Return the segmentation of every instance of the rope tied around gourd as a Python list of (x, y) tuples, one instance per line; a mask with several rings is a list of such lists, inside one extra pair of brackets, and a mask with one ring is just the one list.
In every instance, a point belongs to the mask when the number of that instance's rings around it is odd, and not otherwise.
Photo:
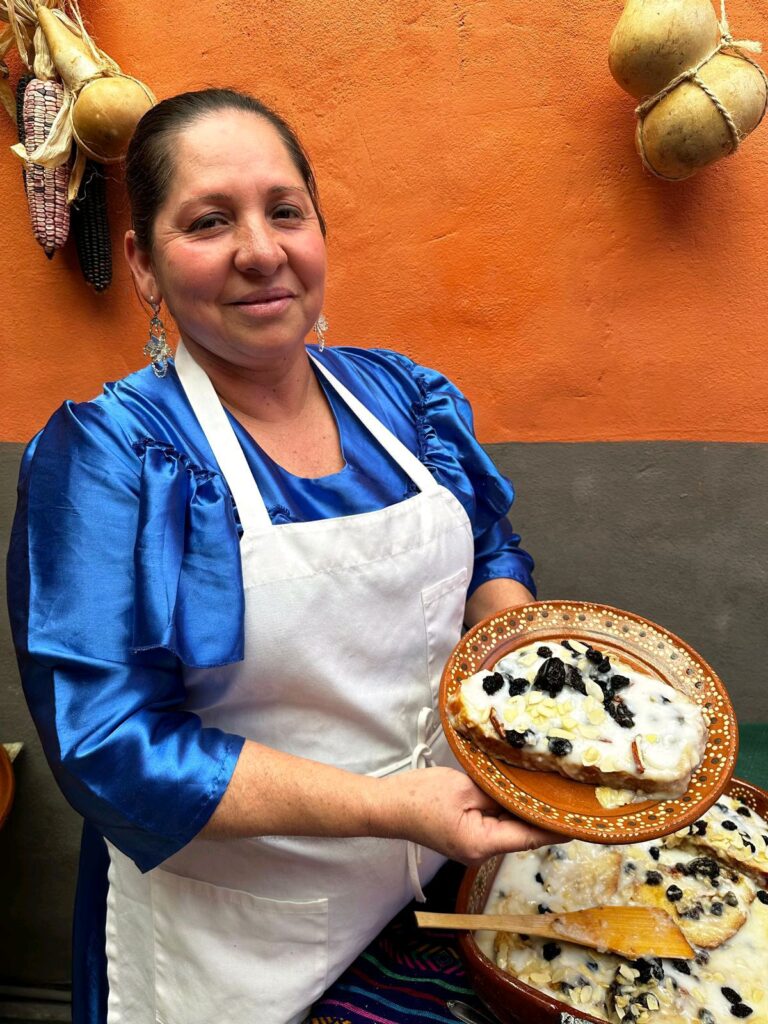
[(721, 14), (719, 22), (720, 40), (718, 44), (711, 52), (695, 65), (679, 74), (657, 93), (641, 102), (635, 109), (635, 115), (641, 123), (637, 138), (639, 151), (643, 163), (647, 170), (655, 176), (667, 180), (675, 180), (658, 173), (649, 162), (645, 152), (642, 129), (642, 123), (649, 112), (679, 85), (688, 81), (698, 86), (710, 100), (723, 118), (733, 141), (732, 154), (736, 152), (744, 139), (727, 108), (711, 87), (706, 84), (699, 75), (700, 70), (717, 55), (726, 50), (732, 51), (732, 55), (744, 60), (753, 65), (759, 72), (766, 86), (766, 101), (760, 119), (764, 116), (768, 105), (768, 77), (759, 63), (750, 57), (749, 53), (762, 53), (762, 43), (752, 40), (735, 40), (731, 33), (727, 17), (725, 0), (720, 0)]

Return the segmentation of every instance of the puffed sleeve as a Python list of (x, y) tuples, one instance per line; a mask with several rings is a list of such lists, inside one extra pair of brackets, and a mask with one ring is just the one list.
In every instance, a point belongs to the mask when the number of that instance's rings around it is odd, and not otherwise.
[[(185, 845), (205, 825), (226, 789), (244, 738), (203, 726), (197, 716), (181, 709), (185, 698), (181, 661), (190, 655), (188, 638), (193, 627), (203, 627), (201, 665), (238, 659), (241, 624), (215, 620), (217, 602), (194, 608), (194, 595), (201, 580), (229, 590), (230, 598), (242, 600), (242, 582), (223, 579), (206, 541), (237, 547), (236, 524), (222, 537), (222, 502), (235, 519), (225, 485), (166, 446), (145, 441), (133, 449), (97, 403), (65, 404), (28, 448), (22, 464), (17, 512), (12, 532), (7, 575), (12, 627), (25, 693), (47, 757), (63, 793), (73, 807), (143, 870), (152, 868)], [(219, 549), (220, 561), (232, 566), (232, 551)]]
[(446, 377), (434, 370), (411, 363), (411, 371), (421, 395), (414, 408), (419, 438), (419, 456), (462, 501), (472, 523), (475, 542), (475, 561), (468, 596), (482, 583), (495, 578), (506, 578), (518, 581), (535, 595), (532, 557), (520, 547), (521, 538), (513, 529), (507, 517), (516, 495), (511, 481), (501, 474), (475, 437), (472, 410), (469, 401)]

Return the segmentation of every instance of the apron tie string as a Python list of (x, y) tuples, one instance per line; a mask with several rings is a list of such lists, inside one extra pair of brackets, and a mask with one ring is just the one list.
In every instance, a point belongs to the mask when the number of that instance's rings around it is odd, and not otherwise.
[[(417, 722), (417, 742), (413, 749), (411, 757), (411, 770), (431, 767), (434, 763), (433, 751), (427, 741), (427, 736), (434, 731), (434, 723), (433, 708), (424, 706), (420, 711)], [(407, 845), (407, 860), (409, 876), (413, 893), (417, 902), (424, 903), (426, 899), (421, 886), (418, 869), (421, 862), (421, 846), (409, 841)]]

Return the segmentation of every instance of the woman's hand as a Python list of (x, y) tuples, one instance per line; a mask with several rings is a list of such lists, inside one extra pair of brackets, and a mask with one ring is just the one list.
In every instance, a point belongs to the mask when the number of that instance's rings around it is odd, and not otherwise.
[(435, 767), (400, 773), (381, 780), (381, 792), (371, 824), (371, 833), (410, 840), (435, 850), (450, 858), (468, 865), (479, 864), (495, 854), (530, 849), (543, 845), (565, 841), (565, 837), (539, 828), (512, 817), (462, 773), (451, 768)]

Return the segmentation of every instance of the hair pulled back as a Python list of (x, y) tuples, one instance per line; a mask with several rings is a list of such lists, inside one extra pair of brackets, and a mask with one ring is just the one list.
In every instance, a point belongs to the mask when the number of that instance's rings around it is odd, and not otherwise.
[(137, 125), (127, 152), (125, 177), (136, 241), (141, 248), (151, 250), (153, 242), (153, 228), (158, 211), (167, 196), (174, 169), (172, 146), (174, 138), (197, 120), (207, 115), (229, 110), (251, 113), (268, 121), (277, 131), (306, 186), (319, 221), (322, 233), (326, 236), (326, 224), (320, 208), (316, 182), (310, 161), (295, 132), (281, 116), (259, 100), (247, 94), (228, 88), (210, 88), (202, 90), (186, 92), (162, 101), (145, 113)]

